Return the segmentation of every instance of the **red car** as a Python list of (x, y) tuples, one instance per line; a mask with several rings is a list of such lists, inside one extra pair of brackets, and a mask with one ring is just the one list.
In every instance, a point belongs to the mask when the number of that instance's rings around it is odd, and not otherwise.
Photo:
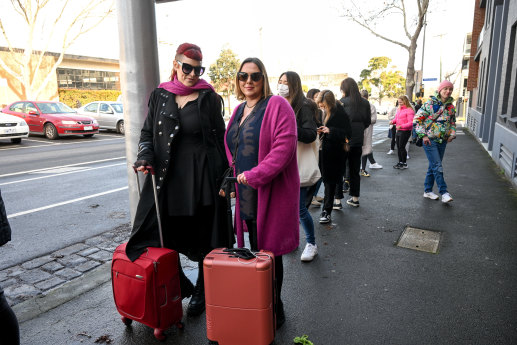
[(99, 131), (99, 126), (96, 120), (87, 116), (77, 115), (76, 111), (61, 102), (37, 101), (17, 101), (2, 109), (2, 113), (13, 115), (24, 119), (28, 125), (30, 134), (43, 134), (49, 139), (54, 140), (60, 136), (75, 135), (82, 135), (86, 137), (91, 137)]

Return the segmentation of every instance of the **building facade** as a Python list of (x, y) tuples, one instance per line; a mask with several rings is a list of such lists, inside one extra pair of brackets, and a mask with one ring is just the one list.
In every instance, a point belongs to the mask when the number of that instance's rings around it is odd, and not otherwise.
[(472, 36), (472, 48), (467, 85), (469, 93), (469, 106), (467, 118), (467, 126), (514, 185), (517, 186), (517, 56), (516, 38), (517, 18), (517, 0), (476, 0)]
[[(20, 100), (35, 98), (30, 100), (59, 100), (59, 90), (64, 89), (91, 90), (120, 90), (120, 69), (118, 60), (66, 54), (53, 73), (52, 69), (59, 58), (59, 53), (46, 52), (39, 67), (31, 76), (35, 90), (50, 76), (49, 80), (38, 94), (33, 97), (26, 91), (22, 83), (4, 68), (0, 65), (0, 105), (7, 104)], [(22, 61), (23, 50), (16, 49), (12, 53), (8, 48), (0, 47), (0, 57), (7, 67), (16, 73), (21, 74), (20, 67), (18, 61)], [(30, 61), (34, 66), (39, 58), (39, 52), (34, 51)]]

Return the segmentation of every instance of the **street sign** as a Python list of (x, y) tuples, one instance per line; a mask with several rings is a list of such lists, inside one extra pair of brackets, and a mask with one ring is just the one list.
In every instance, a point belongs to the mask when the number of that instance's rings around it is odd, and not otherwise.
[(423, 81), (436, 81), (439, 79), (437, 78), (424, 78)]

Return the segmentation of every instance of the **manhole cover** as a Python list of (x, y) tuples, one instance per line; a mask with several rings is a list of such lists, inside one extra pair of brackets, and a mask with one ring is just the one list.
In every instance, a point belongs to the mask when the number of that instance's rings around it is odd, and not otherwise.
[(437, 253), (441, 237), (441, 232), (434, 231), (416, 228), (407, 226), (400, 237), (397, 246), (405, 248), (417, 250), (432, 253)]

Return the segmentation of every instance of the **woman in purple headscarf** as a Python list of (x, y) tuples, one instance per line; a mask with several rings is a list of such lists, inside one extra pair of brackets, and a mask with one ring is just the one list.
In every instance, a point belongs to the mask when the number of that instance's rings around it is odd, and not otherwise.
[[(192, 316), (199, 315), (205, 310), (203, 271), (203, 257), (216, 247), (228, 246), (227, 221), (225, 199), (218, 195), (220, 183), (219, 179), (228, 167), (224, 149), (225, 124), (223, 118), (222, 99), (207, 82), (200, 78), (205, 69), (202, 65), (202, 54), (200, 48), (194, 44), (184, 43), (178, 47), (173, 65), (171, 80), (161, 84), (150, 94), (148, 114), (141, 131), (137, 160), (134, 165), (139, 171), (145, 171), (147, 165), (152, 165), (156, 173), (158, 200), (163, 227), (165, 247), (176, 250), (199, 263), (199, 273), (195, 288), (180, 269), (180, 277), (182, 298), (192, 296), (187, 313)], [(144, 184), (140, 201), (138, 205), (131, 237), (128, 243), (126, 253), (131, 260), (136, 260), (147, 248), (160, 246), (151, 180), (147, 178)]]

